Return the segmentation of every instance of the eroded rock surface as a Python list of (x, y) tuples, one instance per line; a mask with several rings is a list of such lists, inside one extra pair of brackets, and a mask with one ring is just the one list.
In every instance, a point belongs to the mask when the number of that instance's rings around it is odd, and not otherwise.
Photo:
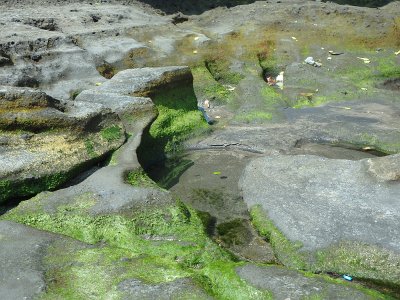
[[(400, 208), (398, 200), (400, 196), (400, 184), (396, 181), (383, 182), (367, 169), (371, 164), (381, 162), (380, 176), (391, 176), (393, 169), (384, 169), (385, 164), (396, 161), (399, 156), (354, 161), (329, 159), (313, 156), (299, 155), (297, 156), (279, 156), (259, 158), (253, 161), (247, 166), (241, 179), (241, 183), (244, 199), (250, 209), (256, 205), (260, 205), (266, 214), (265, 217), (269, 220), (293, 243), (300, 243), (297, 252), (304, 255), (304, 260), (314, 268), (343, 273), (348, 272), (361, 277), (399, 284), (398, 266), (400, 262), (400, 246), (398, 221), (400, 216)], [(308, 262), (308, 253), (313, 259)], [(294, 263), (288, 258), (287, 264)]]
[(34, 297), (44, 292), (47, 286), (45, 278), (46, 268), (43, 261), (47, 254), (49, 248), (58, 244), (59, 250), (62, 246), (64, 251), (68, 252), (72, 250), (79, 251), (89, 246), (65, 237), (47, 232), (34, 229), (17, 223), (6, 221), (0, 221), (0, 260), (3, 267), (0, 272), (0, 297), (6, 299), (26, 299)]
[(273, 299), (281, 300), (290, 299), (300, 299), (304, 297), (320, 297), (324, 299), (374, 299), (374, 297), (370, 296), (347, 285), (338, 285), (333, 282), (325, 281), (322, 277), (314, 276), (307, 277), (303, 274), (297, 271), (285, 269), (285, 268), (274, 266), (258, 266), (249, 264), (238, 268), (236, 270), (240, 277), (258, 288), (270, 290), (272, 294)]
[[(219, 7), (199, 15), (166, 15), (134, 0), (105, 1), (3, 0), (0, 6), (0, 83), (20, 88), (5, 88), (18, 96), (2, 102), (0, 148), (6, 155), (2, 162), (15, 175), (36, 187), (38, 175), (68, 166), (72, 160), (91, 164), (104, 153), (122, 144), (126, 134), (131, 136), (110, 160), (108, 166), (90, 171), (68, 188), (39, 194), (1, 217), (37, 228), (66, 235), (82, 242), (79, 252), (63, 243), (39, 254), (46, 261), (37, 286), (47, 286), (43, 298), (82, 298), (185, 297), (190, 289), (200, 298), (235, 299), (263, 299), (305, 296), (328, 298), (336, 292), (346, 298), (384, 298), (382, 294), (335, 284), (323, 277), (310, 278), (294, 271), (273, 267), (258, 267), (235, 262), (220, 246), (227, 248), (239, 259), (260, 262), (279, 262), (291, 267), (313, 271), (345, 273), (397, 288), (399, 275), (398, 229), (394, 226), (397, 219), (398, 156), (376, 159), (372, 155), (400, 152), (398, 88), (398, 35), (400, 6), (397, 1), (378, 10), (303, 0), (261, 1), (229, 8)], [(179, 179), (181, 186), (174, 186), (176, 195), (160, 189), (143, 173), (136, 154), (138, 147), (144, 167), (159, 150), (175, 151), (183, 140), (176, 132), (183, 129), (186, 139), (190, 134), (211, 133), (186, 143), (187, 147), (201, 154), (190, 156), (194, 163)], [(274, 155), (256, 162), (256, 171), (246, 171), (250, 191), (245, 189), (245, 201), (264, 204), (263, 209), (257, 206), (251, 220), (235, 184), (249, 156)], [(57, 187), (67, 176), (44, 176), (45, 184), (34, 191), (19, 182), (0, 181), (0, 190), (5, 198), (18, 189), (24, 195)], [(197, 99), (215, 123), (213, 132), (200, 120), (192, 87), (193, 77)], [(186, 2), (165, 8), (165, 0), (160, 8), (168, 13), (180, 8), (197, 12), (210, 4)], [(265, 83), (267, 76), (274, 78), (283, 70), (283, 90)], [(313, 154), (328, 158), (369, 159), (360, 161), (333, 160), (307, 156), (273, 156), (282, 154)], [(201, 214), (175, 199), (177, 193), (186, 202), (209, 214)], [(310, 55), (322, 66), (318, 68), (303, 63)], [(149, 68), (150, 66), (191, 65), (193, 76), (187, 67)], [(151, 98), (159, 109), (160, 115), (151, 127), (147, 126), (157, 115)], [(111, 127), (91, 126), (100, 119)], [(267, 213), (279, 214), (277, 226)], [(262, 166), (270, 172), (264, 177), (257, 173)], [(214, 241), (206, 235), (212, 228), (217, 234)], [(250, 225), (256, 224), (261, 236)], [(186, 106), (178, 101), (192, 101)], [(45, 94), (31, 89), (39, 87)], [(297, 283), (288, 286), (284, 280)], [(39, 292), (30, 289), (31, 296)]]
[(38, 90), (26, 88), (2, 87), (0, 91), (1, 110), (0, 115), (0, 127), (2, 139), (0, 160), (2, 167), (0, 174), (1, 202), (14, 197), (26, 197), (46, 189), (54, 189), (86, 167), (92, 165), (106, 154), (122, 145), (125, 140), (124, 127), (118, 116), (102, 105), (95, 103), (59, 101)]

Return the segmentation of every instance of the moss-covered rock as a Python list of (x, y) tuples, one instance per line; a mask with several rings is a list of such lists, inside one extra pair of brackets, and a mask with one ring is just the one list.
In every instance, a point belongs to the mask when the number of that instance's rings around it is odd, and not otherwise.
[(3, 167), (0, 172), (0, 203), (13, 198), (28, 197), (44, 190), (51, 190), (58, 187), (86, 168), (104, 158), (108, 153), (117, 148), (125, 141), (124, 127), (117, 115), (113, 114), (106, 108), (100, 104), (94, 103), (59, 101), (38, 90), (23, 88), (3, 87), (0, 91), (0, 129), (3, 140), (0, 161)]
[[(399, 241), (395, 233), (398, 229), (395, 216), (399, 215), (399, 207), (396, 203), (399, 193), (398, 181), (391, 179), (396, 178), (398, 166), (395, 162), (399, 159), (397, 154), (390, 157), (365, 159), (357, 161), (337, 160), (304, 155), (297, 156), (267, 157), (254, 160), (246, 168), (241, 180), (245, 201), (250, 208), (254, 224), (261, 234), (269, 240), (279, 260), (285, 265), (299, 269), (347, 274), (363, 280), (369, 280), (398, 289), (400, 276), (398, 266), (400, 262)], [(376, 169), (376, 163), (381, 162), (382, 168)]]

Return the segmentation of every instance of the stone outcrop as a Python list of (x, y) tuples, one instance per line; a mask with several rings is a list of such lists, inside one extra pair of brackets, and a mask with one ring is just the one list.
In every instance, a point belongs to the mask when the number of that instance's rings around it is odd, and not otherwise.
[(162, 89), (188, 85), (193, 81), (189, 67), (163, 67), (126, 70), (119, 73), (112, 79), (95, 89), (82, 92), (74, 101), (63, 101), (57, 100), (40, 91), (28, 88), (4, 87), (0, 89), (0, 127), (2, 131), (1, 145), (2, 153), (0, 160), (3, 167), (0, 173), (1, 200), (4, 201), (10, 198), (28, 196), (43, 190), (56, 188), (76, 174), (84, 167), (92, 165), (106, 154), (122, 145), (125, 140), (125, 130), (131, 134), (139, 134), (154, 119), (156, 112), (150, 97), (136, 97), (135, 94), (150, 95)]
[(118, 116), (102, 105), (95, 103), (60, 101), (53, 98), (40, 91), (28, 88), (0, 87), (0, 109), (1, 151), (0, 159), (2, 167), (0, 173), (0, 198), (1, 202), (11, 198), (29, 196), (43, 190), (56, 188), (83, 169), (93, 164), (109, 152), (118, 148), (125, 140), (124, 127)]
[(399, 167), (397, 155), (381, 158), (365, 159), (357, 161), (327, 159), (315, 156), (299, 155), (265, 157), (254, 160), (247, 166), (241, 179), (241, 185), (244, 199), (250, 209), (258, 212), (253, 214), (258, 224), (275, 245), (279, 245), (276, 240), (280, 231), (292, 246), (285, 249), (293, 249), (291, 254), (282, 249), (275, 249), (282, 252), (277, 256), (286, 264), (298, 267), (329, 272), (346, 273), (362, 278), (384, 282), (399, 286), (400, 242), (399, 238), (400, 234), (398, 223), (400, 216), (400, 181), (394, 181)]

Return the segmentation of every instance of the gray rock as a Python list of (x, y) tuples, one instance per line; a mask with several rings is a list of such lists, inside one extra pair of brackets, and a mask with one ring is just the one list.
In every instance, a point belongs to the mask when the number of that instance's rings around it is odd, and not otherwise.
[[(379, 181), (379, 178), (393, 178), (394, 162), (398, 160), (398, 156), (354, 161), (328, 159), (314, 156), (300, 155), (298, 156), (285, 156), (265, 157), (253, 160), (245, 169), (240, 182), (244, 199), (249, 208), (259, 204), (267, 214), (267, 218), (292, 242), (300, 242), (302, 246), (299, 252), (308, 253), (312, 256), (316, 253), (329, 253), (319, 256), (320, 262), (314, 263), (322, 268), (331, 268), (345, 272), (355, 272), (362, 277), (372, 278), (399, 284), (400, 273), (396, 265), (400, 264), (400, 230), (398, 224), (400, 216), (400, 183), (395, 181), (387, 182)], [(382, 168), (387, 164), (389, 169), (377, 171), (378, 177), (370, 172), (380, 161)], [(352, 257), (360, 262), (351, 267)], [(336, 257), (341, 250), (343, 255), (340, 259)]]
[(93, 56), (97, 65), (99, 65), (105, 62), (110, 64), (114, 66), (118, 66), (120, 67), (124, 66), (124, 60), (132, 60), (132, 65), (135, 58), (136, 60), (137, 53), (141, 52), (145, 53), (151, 51), (146, 45), (135, 40), (131, 38), (121, 36), (113, 37), (108, 37), (97, 39), (88, 39), (84, 40), (82, 46), (89, 54)]
[(122, 95), (115, 93), (111, 93), (94, 89), (92, 90), (86, 90), (81, 93), (77, 96), (75, 100), (78, 101), (96, 103), (100, 103), (114, 112), (122, 116), (127, 113), (142, 112), (140, 111), (152, 110), (154, 107), (153, 103), (150, 98), (144, 97), (135, 97), (126, 95)]
[(273, 299), (279, 300), (313, 298), (320, 299), (376, 299), (348, 285), (343, 285), (327, 281), (326, 278), (317, 275), (307, 276), (297, 271), (275, 266), (260, 266), (247, 264), (236, 269), (237, 274), (244, 280), (256, 287), (263, 290), (268, 290), (272, 293)]
[(118, 289), (124, 292), (123, 299), (139, 299), (148, 300), (155, 299), (159, 300), (178, 299), (214, 299), (208, 295), (188, 278), (184, 278), (182, 279), (178, 279), (171, 282), (158, 284), (146, 284), (139, 280), (135, 279), (129, 279), (124, 281), (119, 284)]
[(400, 154), (396, 154), (398, 155), (393, 155), (381, 158), (369, 159), (364, 162), (368, 167), (368, 171), (376, 177), (378, 181), (384, 182), (391, 181), (396, 181), (400, 180)]
[[(100, 157), (117, 148), (125, 141), (124, 127), (119, 117), (101, 104), (75, 101), (60, 101), (53, 98), (41, 91), (28, 88), (0, 87), (0, 129), (2, 129), (2, 139), (7, 141), (0, 154), (0, 162), (2, 166), (0, 173), (0, 188), (1, 192), (0, 201), (4, 201), (14, 197), (23, 197), (31, 195), (46, 189), (54, 189), (76, 174), (82, 166), (94, 164)], [(113, 135), (107, 135), (109, 131), (113, 131)]]
[(189, 67), (185, 66), (172, 66), (170, 67), (148, 68), (131, 69), (122, 71), (117, 74), (110, 80), (101, 85), (97, 90), (104, 92), (110, 92), (125, 95), (149, 95), (163, 88), (172, 88), (180, 85), (184, 86), (187, 84), (192, 84), (193, 78)]
[(0, 221), (0, 262), (2, 266), (0, 273), (0, 299), (32, 299), (45, 291), (47, 285), (45, 277), (46, 269), (44, 265), (43, 260), (47, 253), (48, 248), (57, 242), (64, 243), (64, 247), (68, 245), (78, 250), (84, 248), (83, 244), (60, 235), (34, 229), (33, 228), (9, 221)]
[(9, 65), (11, 64), (12, 66), (12, 62), (9, 58), (1, 56), (0, 56), (0, 67), (7, 66), (5, 65)]
[[(43, 89), (52, 96), (62, 99), (69, 99), (72, 93), (89, 88), (104, 80), (95, 67), (107, 62), (122, 68), (142, 66), (144, 62), (139, 53), (150, 53), (148, 48), (128, 36), (125, 32), (133, 27), (138, 28), (149, 26), (158, 26), (169, 22), (168, 18), (157, 15), (149, 8), (145, 9), (139, 6), (127, 6), (115, 3), (111, 4), (92, 5), (88, 3), (50, 3), (43, 5), (39, 11), (25, 3), (23, 10), (15, 3), (12, 5), (4, 5), (1, 10), (0, 17), (0, 52), (2, 59), (0, 73), (0, 84), (39, 87)], [(31, 81), (25, 80), (28, 75)], [(34, 9), (35, 14), (28, 10)], [(12, 57), (12, 62), (7, 60)]]

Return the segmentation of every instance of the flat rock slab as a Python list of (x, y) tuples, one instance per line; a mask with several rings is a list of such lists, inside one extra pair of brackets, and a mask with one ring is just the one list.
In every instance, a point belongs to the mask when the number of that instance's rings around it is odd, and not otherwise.
[(125, 292), (123, 299), (136, 299), (151, 300), (155, 299), (159, 300), (180, 299), (194, 299), (198, 300), (203, 299), (214, 299), (208, 295), (188, 278), (183, 278), (171, 282), (158, 284), (146, 284), (139, 280), (135, 279), (126, 280), (120, 283), (118, 287), (121, 291)]
[[(363, 272), (363, 276), (389, 280), (399, 284), (400, 273), (397, 265), (400, 261), (400, 230), (399, 226), (400, 214), (400, 183), (396, 181), (399, 165), (399, 155), (355, 161), (327, 159), (315, 156), (301, 155), (297, 156), (279, 156), (258, 158), (249, 163), (245, 170), (240, 183), (245, 201), (249, 208), (260, 205), (266, 213), (266, 217), (292, 242), (298, 242), (302, 244), (301, 252), (315, 253), (336, 246), (341, 243), (347, 243), (347, 246), (337, 246), (345, 252), (340, 254), (331, 252), (324, 258), (318, 257), (327, 263), (333, 256), (342, 255), (351, 260), (353, 256), (360, 260), (359, 269), (368, 268), (368, 274)], [(337, 266), (332, 262), (328, 267), (343, 271), (347, 268), (339, 262)], [(383, 166), (387, 165), (387, 171), (376, 168), (378, 163)], [(379, 264), (374, 260), (382, 253)], [(378, 266), (376, 270), (371, 266), (375, 264)], [(397, 166), (397, 172), (393, 169)]]
[(38, 295), (44, 291), (47, 285), (45, 281), (45, 269), (42, 261), (46, 254), (49, 247), (57, 242), (68, 244), (78, 250), (84, 248), (84, 244), (66, 237), (39, 230), (13, 222), (5, 221), (0, 221), (0, 262), (2, 267), (0, 270), (0, 299), (30, 299)]
[(258, 288), (268, 290), (272, 293), (273, 299), (277, 300), (298, 299), (352, 299), (375, 299), (365, 294), (361, 291), (347, 285), (342, 285), (327, 281), (319, 276), (307, 277), (303, 274), (297, 271), (275, 266), (245, 265), (236, 269), (237, 274), (245, 281)]

